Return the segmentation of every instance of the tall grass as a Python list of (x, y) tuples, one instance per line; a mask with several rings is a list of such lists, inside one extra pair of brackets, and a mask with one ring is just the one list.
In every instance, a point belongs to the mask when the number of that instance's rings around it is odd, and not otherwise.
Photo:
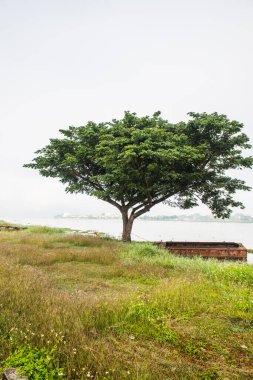
[(64, 234), (60, 231), (44, 229), (36, 230), (32, 227), (24, 231), (0, 233), (0, 302), (1, 306), (0, 321), (0, 359), (2, 363), (20, 347), (28, 344), (35, 349), (54, 348), (59, 365), (64, 368), (64, 375), (58, 377), (71, 380), (88, 378), (113, 380), (196, 379), (252, 379), (253, 327), (253, 268), (245, 263), (230, 263), (213, 260), (191, 259), (174, 256), (150, 244), (142, 243), (125, 244), (111, 240), (85, 236)]

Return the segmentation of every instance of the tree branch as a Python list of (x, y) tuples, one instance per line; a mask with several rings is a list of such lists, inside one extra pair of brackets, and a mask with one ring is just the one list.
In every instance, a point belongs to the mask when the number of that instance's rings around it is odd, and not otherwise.
[[(88, 178), (88, 181), (94, 188), (95, 189), (99, 191), (105, 192), (104, 188), (101, 185), (101, 184), (94, 182), (90, 180), (90, 177), (87, 178), (82, 174), (76, 170), (74, 170), (76, 176), (82, 178), (80, 179), (87, 180)], [(116, 207), (121, 211), (122, 210), (122, 206), (108, 196), (104, 199), (104, 200)], [(89, 175), (88, 171), (87, 174), (88, 175)]]
[[(132, 216), (133, 216), (135, 220), (136, 218), (150, 210), (152, 207), (159, 203), (164, 201), (168, 198), (174, 195), (174, 193), (170, 194), (168, 194), (154, 201), (153, 201), (151, 205), (149, 203), (147, 204), (144, 203), (138, 206), (132, 210), (131, 215)], [(137, 212), (136, 211), (141, 208), (142, 206), (143, 208)]]

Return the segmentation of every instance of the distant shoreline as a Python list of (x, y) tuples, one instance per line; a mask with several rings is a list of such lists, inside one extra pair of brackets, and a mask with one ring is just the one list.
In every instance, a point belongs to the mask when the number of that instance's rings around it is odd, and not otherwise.
[[(236, 215), (231, 217), (230, 219), (218, 219), (207, 216), (197, 216), (194, 215), (190, 216), (144, 216), (139, 218), (139, 220), (146, 221), (151, 221), (168, 222), (166, 221), (175, 222), (181, 222), (214, 223), (244, 223), (242, 224), (249, 223), (253, 223), (253, 218), (249, 216), (237, 217)], [(53, 218), (61, 219), (94, 220), (122, 220), (119, 216), (95, 215), (80, 216), (70, 215), (57, 215)]]

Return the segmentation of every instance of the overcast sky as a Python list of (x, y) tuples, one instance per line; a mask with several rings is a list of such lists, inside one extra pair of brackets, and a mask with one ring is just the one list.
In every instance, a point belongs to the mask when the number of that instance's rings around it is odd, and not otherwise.
[[(187, 112), (219, 112), (244, 123), (246, 132), (253, 143), (253, 48), (253, 0), (58, 0), (0, 0), (0, 171), (1, 175), (0, 198), (0, 217), (46, 217), (65, 212), (82, 214), (91, 213), (113, 212), (114, 208), (101, 201), (82, 195), (69, 195), (64, 193), (64, 186), (55, 179), (42, 178), (36, 171), (21, 167), (34, 157), (34, 151), (44, 146), (50, 138), (58, 136), (58, 130), (73, 125), (77, 126), (85, 124), (88, 120), (105, 121), (122, 117), (124, 110), (134, 111), (141, 115), (150, 114), (157, 110), (162, 110), (162, 116), (173, 122), (187, 119)], [(245, 202), (246, 209), (242, 212), (253, 215), (253, 192), (239, 194), (239, 199)], [(179, 214), (179, 210), (160, 205), (154, 209), (154, 213)], [(253, 187), (253, 172), (245, 170), (237, 174)], [(200, 207), (187, 212), (206, 212), (206, 208)]]

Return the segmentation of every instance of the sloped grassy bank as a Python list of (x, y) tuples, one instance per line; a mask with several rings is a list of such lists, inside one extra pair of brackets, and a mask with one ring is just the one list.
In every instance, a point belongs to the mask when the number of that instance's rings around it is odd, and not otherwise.
[(218, 262), (214, 260), (191, 259), (175, 257), (149, 244), (138, 243), (126, 244), (117, 241), (65, 233), (64, 230), (45, 227), (31, 227), (20, 232), (0, 232), (0, 364), (2, 368), (8, 366), (20, 367), (30, 380), (37, 379), (118, 379), (158, 380), (173, 379), (253, 379), (253, 267), (245, 263)]

